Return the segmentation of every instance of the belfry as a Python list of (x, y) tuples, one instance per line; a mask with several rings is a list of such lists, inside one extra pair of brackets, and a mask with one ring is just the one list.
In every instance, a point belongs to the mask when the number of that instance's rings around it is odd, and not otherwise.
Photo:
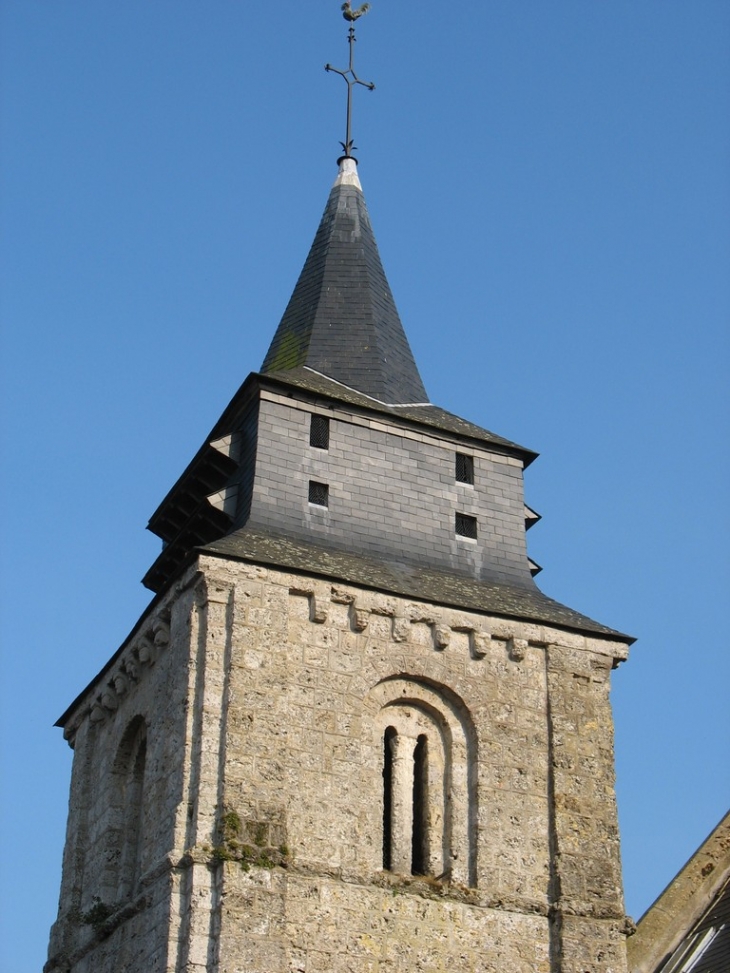
[(614, 785), (610, 676), (633, 640), (541, 594), (526, 547), (526, 530), (539, 518), (523, 501), (523, 472), (536, 454), (429, 402), (381, 263), (352, 150), (350, 104), (353, 84), (351, 25), (348, 85), (348, 127), (337, 175), (306, 261), (259, 372), (249, 375), (148, 523), (164, 546), (143, 580), (155, 596), (125, 642), (58, 721), (75, 754), (59, 914), (52, 931), (46, 973), (530, 973), (626, 973), (625, 930)]

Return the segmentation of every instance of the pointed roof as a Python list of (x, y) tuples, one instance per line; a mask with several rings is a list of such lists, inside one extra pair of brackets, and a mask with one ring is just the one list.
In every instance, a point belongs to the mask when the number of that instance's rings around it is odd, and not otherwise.
[(309, 254), (261, 369), (263, 373), (281, 372), (305, 366), (342, 384), (386, 404), (427, 403), (428, 398), (396, 308), (381, 262), (357, 172), (355, 159), (347, 157), (340, 160), (340, 168)]

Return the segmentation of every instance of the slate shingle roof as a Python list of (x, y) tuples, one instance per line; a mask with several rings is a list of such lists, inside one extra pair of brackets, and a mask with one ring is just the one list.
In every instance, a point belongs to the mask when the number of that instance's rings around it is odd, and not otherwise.
[(393, 299), (381, 262), (353, 159), (344, 159), (307, 259), (261, 369), (263, 373), (284, 371), (305, 365), (349, 387), (386, 403), (425, 403), (428, 399)]
[[(417, 427), (457, 441), (464, 440), (519, 458), (526, 467), (537, 454), (429, 403), (383, 270), (353, 160), (346, 160), (332, 190), (311, 250), (259, 374), (250, 375), (210, 434), (209, 442), (234, 432), (249, 403), (266, 389), (306, 400), (328, 399), (393, 424)], [(537, 622), (629, 642), (633, 640), (544, 596), (534, 584), (499, 579), (487, 581), (418, 564), (357, 553), (336, 544), (325, 546), (286, 534), (274, 526), (265, 530), (240, 524), (232, 531), (220, 521), (220, 511), (209, 509), (208, 495), (224, 486), (227, 468), (215, 449), (206, 443), (154, 515), (149, 525), (167, 544), (144, 580), (147, 586), (159, 592), (193, 560), (196, 550), (339, 580), (416, 599)]]
[(283, 569), (355, 584), (363, 587), (433, 603), (552, 625), (573, 631), (612, 638), (629, 643), (635, 641), (547, 597), (535, 585), (523, 586), (481, 581), (460, 575), (407, 563), (359, 555), (276, 533), (246, 527), (204, 546), (203, 552), (277, 567)]
[(209, 434), (201, 448), (150, 518), (147, 528), (165, 542), (164, 548), (142, 581), (152, 591), (160, 591), (177, 575), (195, 547), (203, 545), (228, 532), (230, 521), (208, 503), (207, 496), (224, 487), (235, 465), (209, 444), (233, 432), (251, 402), (264, 390), (288, 395), (294, 392), (303, 399), (313, 401), (324, 400), (352, 407), (366, 415), (381, 417), (394, 423), (447, 434), (457, 440), (473, 441), (520, 459), (526, 468), (536, 457), (536, 453), (436, 406), (387, 405), (330, 379), (305, 367), (298, 367), (289, 371), (273, 372), (266, 375), (252, 373), (241, 386)]
[(519, 456), (526, 467), (537, 457), (537, 453), (432, 404), (416, 405), (387, 404), (329, 379), (326, 375), (320, 374), (305, 365), (286, 371), (272, 371), (260, 377), (339, 402), (385, 415), (391, 419), (398, 418), (444, 432), (494, 446), (503, 447), (505, 451)]

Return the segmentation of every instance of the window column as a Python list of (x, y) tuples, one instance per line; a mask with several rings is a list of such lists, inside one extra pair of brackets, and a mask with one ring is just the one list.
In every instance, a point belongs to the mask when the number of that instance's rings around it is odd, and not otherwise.
[(417, 741), (394, 733), (386, 736), (386, 744), (389, 748), (390, 787), (386, 786), (390, 815), (389, 829), (390, 848), (388, 857), (390, 870), (400, 874), (412, 874), (412, 858), (414, 815), (413, 800), (414, 778), (414, 754)]

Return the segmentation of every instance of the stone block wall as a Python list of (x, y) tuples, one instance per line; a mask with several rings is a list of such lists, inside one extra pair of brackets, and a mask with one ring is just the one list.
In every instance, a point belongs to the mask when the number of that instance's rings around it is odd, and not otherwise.
[[(292, 973), (433, 973), (446, 969), (473, 973), (625, 973), (624, 926), (613, 788), (612, 728), (608, 694), (610, 668), (627, 653), (625, 645), (512, 620), (438, 606), (269, 568), (204, 555), (166, 600), (159, 604), (69, 720), (68, 732), (76, 738), (73, 795), (87, 794), (71, 811), (61, 906), (47, 971), (70, 973)], [(119, 900), (99, 881), (109, 834), (108, 798), (124, 733), (138, 715), (145, 719), (144, 811), (140, 820), (139, 863), (132, 891)], [(146, 672), (113, 703), (103, 692), (127, 658), (136, 659), (159, 623), (169, 624), (170, 637)], [(110, 914), (94, 925), (86, 921), (102, 886)]]
[(48, 970), (93, 973), (106, 969), (160, 971), (167, 969), (167, 934), (171, 899), (168, 854), (175, 845), (180, 813), (185, 804), (189, 762), (184, 759), (190, 729), (185, 718), (194, 663), (190, 651), (190, 599), (176, 595), (163, 600), (141, 620), (127, 642), (70, 712), (64, 730), (74, 755), (58, 920), (51, 931)]

